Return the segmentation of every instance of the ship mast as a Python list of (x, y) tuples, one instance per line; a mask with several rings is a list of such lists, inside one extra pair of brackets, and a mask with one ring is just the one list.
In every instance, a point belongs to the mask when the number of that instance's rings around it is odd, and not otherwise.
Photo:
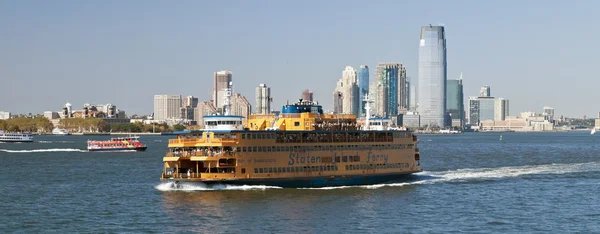
[(233, 88), (232, 82), (229, 82), (228, 87), (224, 89), (225, 94), (224, 99), (224, 114), (225, 116), (229, 116), (230, 114), (230, 110), (231, 106), (230, 102), (230, 98), (232, 95), (232, 86)]
[(370, 103), (373, 101), (369, 100), (368, 94), (365, 94), (363, 101), (365, 101), (365, 108), (366, 112), (365, 119), (365, 130), (369, 130), (370, 128), (370, 112), (371, 108)]

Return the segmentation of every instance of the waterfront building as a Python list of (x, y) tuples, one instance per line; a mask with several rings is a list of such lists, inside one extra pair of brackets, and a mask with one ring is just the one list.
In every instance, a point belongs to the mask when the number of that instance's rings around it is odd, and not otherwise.
[(343, 101), (344, 97), (343, 90), (343, 82), (341, 78), (337, 83), (333, 93), (333, 113), (342, 113), (343, 111)]
[(342, 74), (342, 93), (343, 98), (342, 113), (347, 114), (353, 114), (358, 115), (360, 98), (359, 100), (359, 90), (357, 82), (357, 73), (355, 69), (350, 66), (346, 66), (346, 67)]
[(363, 100), (365, 96), (369, 93), (369, 67), (366, 65), (361, 65), (359, 69), (357, 74), (358, 78), (359, 98), (359, 117), (364, 117), (366, 113), (365, 108), (365, 101)]
[(501, 121), (505, 120), (508, 115), (509, 117), (509, 101), (503, 98), (485, 97), (470, 97), (469, 102), (469, 123), (472, 125), (479, 125), (482, 121), (486, 121), (490, 120), (495, 121)]
[(0, 120), (4, 120), (12, 118), (11, 117), (11, 113), (9, 112), (4, 111), (0, 111)]
[(194, 108), (190, 106), (185, 106), (180, 108), (180, 118), (184, 120), (194, 120), (195, 116), (195, 108)]
[(397, 115), (401, 112), (405, 112), (408, 108), (408, 98), (406, 90), (406, 69), (401, 63), (380, 63), (376, 68), (376, 78), (375, 83), (377, 86), (374, 91), (376, 96), (374, 101), (375, 113), (383, 117), (393, 116)]
[(230, 85), (232, 81), (232, 72), (230, 71), (219, 71), (214, 73), (214, 85), (212, 91), (211, 100), (214, 104), (217, 109), (222, 109), (225, 95), (225, 91), (224, 90), (228, 88)]
[(302, 92), (301, 99), (306, 100), (312, 102), (313, 102), (313, 92), (308, 89), (306, 89)]
[(270, 88), (265, 85), (267, 84), (260, 84), (256, 89), (255, 93), (256, 107), (256, 114), (269, 114), (271, 110), (270, 103), (271, 105), (271, 97)]
[(182, 101), (181, 95), (154, 95), (154, 120), (160, 120), (175, 119), (180, 118), (180, 112)]
[(462, 72), (460, 78), (456, 80), (448, 80), (447, 83), (446, 96), (447, 94), (446, 100), (447, 112), (449, 113), (451, 120), (451, 126), (458, 127), (464, 127), (464, 102), (463, 98), (464, 96), (463, 91), (462, 76)]
[(182, 106), (185, 107), (190, 107), (195, 108), (198, 104), (199, 103), (199, 99), (195, 97), (191, 96), (188, 96), (183, 99), (183, 103)]
[(421, 117), (421, 125), (435, 126), (444, 127), (446, 112), (446, 78), (447, 69), (446, 58), (446, 47), (445, 30), (443, 26), (434, 26), (430, 25), (421, 27), (419, 50), (418, 71), (418, 88), (417, 92), (418, 106), (417, 111)]
[(402, 122), (404, 127), (411, 128), (415, 129), (420, 127), (421, 125), (420, 121), (420, 117), (418, 113), (414, 112), (408, 112), (402, 116), (403, 120)]

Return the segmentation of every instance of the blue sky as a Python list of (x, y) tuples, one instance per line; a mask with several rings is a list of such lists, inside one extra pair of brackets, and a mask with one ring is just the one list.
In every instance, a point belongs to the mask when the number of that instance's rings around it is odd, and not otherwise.
[(379, 62), (400, 62), (406, 66), (409, 78), (417, 79), (418, 44), (420, 27), (428, 24), (445, 25), (447, 34), (448, 78), (457, 78), (463, 72), (465, 97), (477, 95), (481, 85), (490, 85), (494, 96), (510, 99), (511, 116), (523, 111), (541, 111), (544, 105), (555, 107), (557, 115), (576, 116), (596, 116), (599, 110), (600, 82), (596, 68), (600, 55), (599, 1), (364, 1), (249, 1), (150, 1), (134, 0), (80, 1), (0, 0), (0, 110), (22, 113), (58, 110), (69, 100), (76, 108), (85, 103), (111, 103), (130, 113), (150, 114), (152, 110), (153, 94), (176, 94), (197, 96), (202, 100), (208, 100), (214, 71), (231, 69), (236, 91), (244, 95), (254, 104), (254, 88), (263, 82), (271, 87), (275, 105), (279, 107), (289, 100), (294, 102), (305, 88), (313, 90), (316, 99), (327, 109), (331, 109), (332, 92), (346, 65), (357, 67), (363, 63), (371, 67), (371, 80), (374, 68)]

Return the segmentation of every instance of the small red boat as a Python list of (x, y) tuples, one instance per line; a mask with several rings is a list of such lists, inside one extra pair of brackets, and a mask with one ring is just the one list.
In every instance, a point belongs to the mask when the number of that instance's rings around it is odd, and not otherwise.
[(88, 141), (88, 145), (87, 147), (88, 151), (145, 151), (148, 147), (139, 141), (139, 137), (135, 137), (126, 137), (112, 138), (107, 141)]

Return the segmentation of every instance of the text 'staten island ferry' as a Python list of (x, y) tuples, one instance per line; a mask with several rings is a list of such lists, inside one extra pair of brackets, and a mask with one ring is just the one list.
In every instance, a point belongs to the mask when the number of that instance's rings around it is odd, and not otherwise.
[[(381, 119), (373, 121), (378, 123), (379, 129), (373, 130), (370, 126), (368, 117), (363, 128), (357, 122), (355, 115), (323, 114), (322, 106), (303, 100), (295, 104), (284, 106), (280, 115), (253, 115), (249, 117), (246, 129), (242, 127), (242, 116), (229, 116), (229, 100), (225, 99), (225, 115), (204, 117), (205, 130), (175, 132), (178, 138), (169, 140), (169, 151), (163, 159), (165, 167), (160, 181), (216, 183), (244, 185), (265, 185), (285, 187), (314, 187), (375, 184), (399, 179), (412, 173), (421, 172), (419, 151), (416, 147), (417, 137), (407, 130), (389, 129), (381, 129)], [(366, 114), (369, 116), (369, 106)], [(225, 93), (229, 98), (230, 92)]]
[(33, 137), (31, 133), (17, 133), (5, 132), (1, 130), (0, 131), (0, 142), (33, 142)]
[(146, 151), (147, 146), (143, 144), (139, 141), (139, 137), (135, 136), (136, 137), (126, 137), (112, 138), (106, 141), (88, 141), (88, 145), (87, 147), (88, 151)]

